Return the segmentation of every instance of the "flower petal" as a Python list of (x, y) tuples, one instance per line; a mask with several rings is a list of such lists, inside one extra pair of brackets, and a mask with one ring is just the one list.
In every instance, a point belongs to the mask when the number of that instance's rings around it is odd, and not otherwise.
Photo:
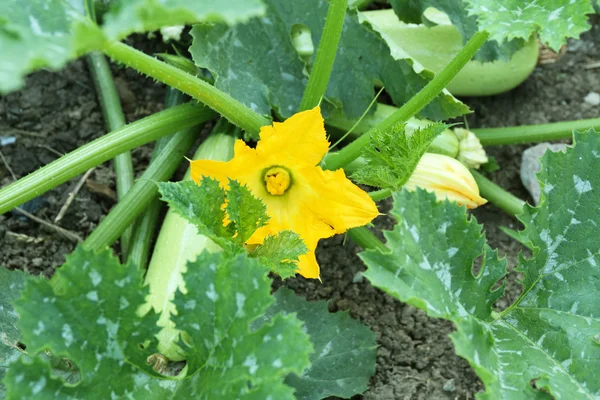
[(312, 191), (312, 198), (306, 198), (306, 207), (322, 221), (331, 227), (337, 233), (342, 233), (351, 228), (365, 225), (372, 221), (379, 213), (375, 203), (368, 194), (349, 180), (342, 169), (335, 171), (325, 171), (318, 167), (302, 169), (300, 173), (306, 181), (310, 183)]
[(275, 156), (282, 161), (284, 160), (291, 164), (297, 164), (314, 166), (318, 164), (327, 152), (329, 147), (329, 143), (326, 138), (326, 133), (324, 127), (324, 122), (320, 112), (320, 108), (317, 105), (314, 109), (298, 113), (289, 118), (282, 123), (274, 122), (272, 126), (266, 126), (261, 128), (260, 135), (260, 140), (257, 145), (257, 151), (262, 157)]

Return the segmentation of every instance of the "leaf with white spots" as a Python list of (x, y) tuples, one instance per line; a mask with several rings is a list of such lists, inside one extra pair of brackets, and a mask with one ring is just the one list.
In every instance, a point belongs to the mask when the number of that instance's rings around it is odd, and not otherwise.
[[(314, 48), (318, 47), (330, 2), (326, 0), (265, 0), (267, 10), (265, 16), (229, 27), (222, 24), (196, 24), (192, 30), (194, 41), (190, 51), (196, 64), (211, 71), (215, 78), (215, 86), (229, 94), (256, 112), (270, 116), (272, 108), (280, 117), (288, 117), (297, 112), (308, 80), (306, 71), (310, 71), (314, 62), (315, 54), (309, 55), (304, 62), (295, 47), (292, 36), (299, 26), (308, 28)], [(394, 60), (385, 41), (366, 24), (360, 23), (355, 10), (349, 10), (346, 15), (336, 56), (323, 104), (323, 111), (326, 116), (334, 106), (350, 119), (358, 119), (373, 100), (375, 81), (381, 81), (396, 105), (402, 105), (423, 88), (433, 77), (433, 72), (425, 70), (416, 73), (411, 59)], [(430, 119), (440, 120), (468, 113), (468, 108), (445, 91), (431, 101), (419, 114)]]
[[(164, 381), (147, 374), (134, 366), (134, 364), (155, 375), (147, 366), (146, 359), (152, 346), (148, 344), (159, 330), (156, 324), (157, 316), (149, 315), (142, 319), (137, 314), (138, 307), (145, 303), (146, 289), (141, 285), (142, 276), (135, 266), (121, 266), (116, 258), (107, 250), (97, 253), (90, 252), (79, 247), (67, 259), (66, 264), (59, 268), (51, 280), (28, 280), (20, 298), (14, 302), (20, 318), (18, 324), (29, 355), (11, 363), (6, 374), (7, 399), (59, 398), (63, 399), (112, 398), (135, 398), (144, 399), (161, 398), (172, 391), (171, 381)], [(69, 360), (81, 371), (80, 380), (73, 385), (65, 385), (65, 381), (52, 370), (55, 366), (48, 362), (45, 351)]]
[(567, 38), (578, 38), (580, 34), (590, 29), (587, 14), (593, 14), (594, 10), (590, 0), (465, 0), (470, 15), (476, 15), (480, 30), (488, 31), (491, 38), (501, 43), (505, 40), (510, 40), (515, 38), (528, 39), (537, 32), (541, 41), (555, 51), (559, 51), (560, 47), (565, 44)]
[(326, 301), (309, 301), (297, 296), (289, 289), (282, 287), (275, 294), (276, 301), (259, 322), (268, 321), (279, 313), (296, 315), (304, 324), (306, 331), (310, 336), (315, 350), (310, 356), (311, 366), (299, 374), (289, 374), (285, 382), (296, 389), (295, 395), (297, 400), (316, 400), (333, 396), (348, 398), (361, 393), (367, 389), (370, 377), (374, 374), (376, 362), (376, 347), (375, 334), (367, 327), (349, 316), (347, 312), (329, 313)]
[(84, 2), (68, 0), (1, 0), (0, 5), (0, 47), (2, 55), (0, 59), (0, 93), (5, 93), (17, 89), (23, 85), (23, 77), (28, 73), (41, 68), (56, 70), (61, 68), (69, 61), (87, 52), (102, 49), (104, 40), (118, 40), (133, 32), (144, 32), (157, 29), (161, 27), (208, 21), (214, 22), (235, 23), (264, 13), (264, 6), (261, 0), (208, 0), (198, 1), (174, 0), (164, 1), (142, 0), (122, 0), (109, 2), (108, 10), (104, 17), (105, 24), (100, 28), (85, 16)]
[(248, 252), (273, 271), (284, 278), (294, 275), (297, 269), (295, 261), (306, 252), (306, 248), (301, 238), (295, 233), (288, 231), (279, 232), (276, 236), (268, 236), (262, 245), (244, 246), (245, 243), (259, 227), (266, 225), (269, 219), (266, 213), (266, 208), (260, 199), (254, 196), (247, 187), (234, 180), (230, 180), (228, 190), (223, 189), (217, 180), (205, 176), (199, 185), (192, 181), (185, 181), (174, 183), (159, 183), (159, 189), (162, 195), (162, 200), (166, 201), (173, 210), (198, 228), (199, 233), (206, 236), (221, 247), (227, 254), (236, 254)]
[(0, 267), (0, 398), (4, 398), (4, 386), (1, 382), (6, 370), (6, 366), (11, 362), (19, 358), (24, 353), (19, 345), (22, 336), (20, 331), (16, 325), (19, 317), (12, 304), (15, 299), (19, 297), (24, 285), (26, 274), (22, 271), (18, 270), (10, 271), (8, 269)]
[(277, 400), (293, 399), (293, 389), (283, 383), (285, 378), (290, 373), (300, 374), (309, 364), (309, 353), (313, 350), (308, 335), (303, 332), (301, 322), (293, 315), (278, 315), (255, 330), (251, 328), (252, 322), (263, 315), (273, 301), (270, 291), (271, 283), (267, 276), (268, 270), (256, 260), (243, 255), (227, 259), (223, 253), (215, 254), (204, 252), (193, 262), (189, 263), (184, 277), (188, 291), (185, 295), (179, 291), (173, 299), (179, 313), (171, 317), (178, 329), (182, 332), (180, 346), (188, 352), (187, 363), (187, 379), (180, 382), (175, 395), (180, 398), (219, 399), (248, 398), (264, 399), (268, 396)]
[[(465, 209), (447, 201), (438, 203), (433, 195), (420, 190), (415, 193), (401, 192), (394, 193), (394, 207), (391, 213), (398, 221), (394, 230), (385, 232), (389, 252), (369, 250), (360, 254), (368, 268), (364, 276), (375, 285), (401, 300), (425, 310), (430, 316), (452, 320), (458, 330), (451, 335), (458, 354), (467, 359), (484, 383), (486, 391), (478, 396), (482, 399), (566, 398), (570, 400), (600, 398), (600, 242), (598, 238), (600, 190), (600, 135), (592, 130), (584, 133), (574, 132), (575, 146), (562, 153), (547, 152), (542, 159), (542, 169), (538, 176), (542, 186), (542, 198), (539, 207), (526, 207), (520, 217), (526, 229), (518, 234), (534, 252), (530, 259), (521, 257), (517, 271), (523, 273), (523, 293), (509, 308), (499, 313), (492, 311), (493, 304), (502, 294), (504, 284), (498, 285), (506, 273), (506, 262), (499, 259), (486, 243), (479, 226), (473, 218), (468, 219)], [(477, 273), (473, 274), (473, 263), (482, 254), (481, 265)]]

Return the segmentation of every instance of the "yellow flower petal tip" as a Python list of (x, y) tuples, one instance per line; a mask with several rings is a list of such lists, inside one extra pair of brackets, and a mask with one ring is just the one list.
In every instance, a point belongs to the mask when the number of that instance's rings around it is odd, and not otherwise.
[(250, 189), (253, 195), (261, 199), (265, 205), (270, 219), (268, 224), (258, 229), (246, 243), (250, 244), (261, 244), (267, 236), (286, 230), (295, 231), (303, 240), (309, 251), (298, 260), (298, 272), (306, 278), (319, 279), (320, 271), (314, 252), (320, 239), (330, 237), (337, 233), (342, 233), (351, 228), (367, 224), (379, 214), (377, 207), (369, 195), (349, 180), (342, 170), (324, 171), (318, 165), (329, 147), (319, 106), (309, 110), (298, 113), (283, 122), (263, 127), (256, 148), (250, 148), (242, 140), (236, 141), (233, 159), (227, 162), (200, 160), (191, 162), (191, 177), (198, 183), (204, 175), (216, 179), (226, 188), (229, 179), (236, 180)]
[(425, 153), (419, 162), (415, 170), (404, 187), (409, 190), (414, 190), (418, 187), (433, 192), (440, 201), (446, 199), (473, 209), (488, 202), (480, 196), (478, 186), (469, 170), (461, 163), (455, 159), (444, 155), (428, 153)]

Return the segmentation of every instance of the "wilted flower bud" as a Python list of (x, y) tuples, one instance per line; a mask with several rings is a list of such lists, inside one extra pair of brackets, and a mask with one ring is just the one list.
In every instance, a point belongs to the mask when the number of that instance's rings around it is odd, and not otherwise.
[(475, 208), (488, 202), (479, 195), (479, 189), (471, 173), (465, 166), (455, 159), (444, 155), (429, 153), (425, 153), (410, 178), (404, 186), (407, 190), (416, 190), (417, 187), (433, 192), (439, 200), (447, 199), (455, 202), (468, 208)]
[(488, 162), (487, 156), (479, 140), (475, 134), (468, 130), (460, 128), (455, 128), (454, 132), (459, 140), (459, 152), (457, 158), (458, 160), (468, 167), (478, 169), (483, 164)]

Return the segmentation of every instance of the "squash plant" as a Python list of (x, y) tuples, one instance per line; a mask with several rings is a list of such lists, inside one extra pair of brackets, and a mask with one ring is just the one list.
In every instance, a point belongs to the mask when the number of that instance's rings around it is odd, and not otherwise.
[[(323, 302), (306, 302), (285, 288), (271, 294), (271, 276), (320, 278), (314, 251), (320, 239), (345, 232), (364, 249), (365, 275), (373, 285), (435, 317), (453, 321), (458, 329), (452, 336), (458, 354), (469, 362), (486, 386), (479, 398), (596, 398), (600, 396), (600, 275), (596, 237), (600, 140), (594, 128), (599, 120), (572, 121), (540, 126), (468, 131), (442, 122), (470, 111), (445, 89), (467, 63), (484, 62), (479, 73), (485, 79), (503, 68), (489, 62), (509, 62), (538, 38), (554, 49), (587, 29), (586, 14), (594, 11), (589, 0), (522, 1), (454, 0), (448, 2), (390, 0), (394, 12), (406, 23), (423, 22), (419, 29), (431, 36), (442, 12), (465, 44), (452, 54), (421, 61), (368, 16), (342, 0), (149, 1), (6, 0), (0, 6), (0, 92), (18, 90), (25, 74), (40, 68), (58, 69), (74, 58), (87, 54), (110, 132), (0, 190), (0, 214), (10, 210), (98, 164), (115, 158), (120, 201), (93, 232), (68, 258), (49, 281), (0, 268), (0, 395), (9, 399), (66, 398), (208, 398), (315, 399), (336, 396), (348, 398), (365, 391), (375, 367), (375, 334), (343, 313), (329, 314)], [(546, 153), (539, 178), (544, 192), (540, 206), (530, 207), (473, 170), (487, 160), (481, 145), (521, 143), (571, 137), (575, 128), (574, 143), (565, 153)], [(493, 308), (503, 293), (506, 264), (486, 243), (479, 224), (465, 212), (488, 201), (521, 219), (526, 228), (515, 236), (534, 251), (531, 258), (520, 257), (523, 294), (505, 310)], [(105, 55), (194, 98), (187, 103), (173, 90), (167, 110), (125, 126)], [(120, 41), (133, 32), (147, 32), (179, 25), (191, 25), (190, 58), (164, 54), (165, 63)], [(196, 138), (196, 127), (218, 119), (197, 152), (187, 181), (166, 183)], [(375, 202), (392, 196), (395, 228), (386, 232), (384, 244), (366, 226), (379, 213)], [(129, 149), (157, 140), (149, 169), (133, 184)], [(158, 191), (170, 208), (146, 273), (145, 267), (160, 205)], [(325, 127), (354, 140), (336, 152), (329, 142)], [(374, 85), (383, 86), (397, 107), (375, 105)], [(109, 247), (120, 238), (120, 261)], [(376, 188), (368, 193), (351, 181)], [(423, 43), (424, 54), (436, 54)]]

